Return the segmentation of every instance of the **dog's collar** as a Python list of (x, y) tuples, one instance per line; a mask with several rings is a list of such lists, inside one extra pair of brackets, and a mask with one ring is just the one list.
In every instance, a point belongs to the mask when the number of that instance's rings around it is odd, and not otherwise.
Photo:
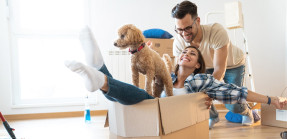
[(146, 43), (142, 43), (140, 47), (139, 47), (135, 50), (131, 51), (129, 48), (129, 51), (132, 55), (133, 54), (139, 51), (144, 48), (145, 44)]

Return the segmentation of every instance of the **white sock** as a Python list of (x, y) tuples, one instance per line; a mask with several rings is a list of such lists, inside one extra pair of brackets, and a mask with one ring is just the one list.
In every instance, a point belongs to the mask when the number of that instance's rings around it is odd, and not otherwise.
[(82, 47), (84, 51), (86, 59), (88, 65), (96, 68), (99, 69), (103, 66), (104, 63), (102, 55), (98, 45), (92, 33), (92, 32), (89, 27), (84, 27), (86, 28), (82, 29), (79, 35), (79, 38), (82, 45)]
[(78, 62), (72, 61), (66, 61), (65, 63), (66, 67), (67, 67), (72, 71), (77, 73), (82, 76), (85, 81), (85, 85), (88, 91), (93, 92), (99, 89), (104, 85), (105, 79), (105, 75), (101, 72), (96, 69), (95, 69), (91, 67), (86, 66), (83, 64)]

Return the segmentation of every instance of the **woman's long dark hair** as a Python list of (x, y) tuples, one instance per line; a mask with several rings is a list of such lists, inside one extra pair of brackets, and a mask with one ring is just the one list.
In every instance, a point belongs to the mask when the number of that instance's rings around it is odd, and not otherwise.
[[(200, 64), (200, 68), (194, 70), (196, 71), (192, 72), (194, 73), (194, 75), (198, 73), (205, 73), (206, 71), (205, 62), (203, 57), (201, 53), (197, 47), (193, 46), (188, 46), (184, 49), (191, 48), (197, 49), (196, 50), (198, 53), (198, 61), (196, 61)], [(179, 69), (179, 65), (177, 64), (176, 63), (175, 70), (175, 75), (177, 75)]]

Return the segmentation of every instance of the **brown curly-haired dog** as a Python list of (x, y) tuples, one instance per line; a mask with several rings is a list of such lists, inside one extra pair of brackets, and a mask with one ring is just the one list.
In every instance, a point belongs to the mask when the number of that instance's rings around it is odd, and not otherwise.
[[(122, 49), (129, 48), (129, 52), (132, 53), (131, 57), (132, 79), (134, 85), (139, 87), (139, 72), (147, 76), (146, 77), (145, 90), (151, 95), (155, 97), (160, 97), (161, 91), (162, 93), (164, 86), (165, 88), (166, 96), (172, 96), (173, 94), (172, 90), (173, 88), (172, 80), (170, 76), (170, 68), (172, 64), (170, 58), (167, 54), (162, 59), (159, 54), (147, 46), (145, 46), (144, 37), (141, 31), (132, 24), (128, 24), (121, 27), (118, 31), (119, 40), (118, 38), (113, 45)], [(152, 88), (152, 82), (153, 84), (153, 91)], [(165, 65), (165, 61), (166, 63), (168, 65)]]

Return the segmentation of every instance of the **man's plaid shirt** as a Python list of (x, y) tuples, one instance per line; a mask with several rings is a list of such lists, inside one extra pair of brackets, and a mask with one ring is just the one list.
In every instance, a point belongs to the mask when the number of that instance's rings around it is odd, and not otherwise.
[[(185, 81), (184, 85), (188, 92), (188, 93), (205, 92), (209, 97), (217, 100), (225, 104), (232, 104), (237, 102), (240, 103), (244, 103), (246, 102), (247, 94), (247, 88), (245, 87), (239, 87), (233, 84), (229, 84), (222, 82), (219, 81), (212, 76), (213, 75), (208, 74), (200, 73), (202, 74), (198, 74), (194, 75), (194, 74), (189, 75)], [(172, 79), (174, 84), (177, 79), (177, 77), (175, 74), (171, 74)]]

